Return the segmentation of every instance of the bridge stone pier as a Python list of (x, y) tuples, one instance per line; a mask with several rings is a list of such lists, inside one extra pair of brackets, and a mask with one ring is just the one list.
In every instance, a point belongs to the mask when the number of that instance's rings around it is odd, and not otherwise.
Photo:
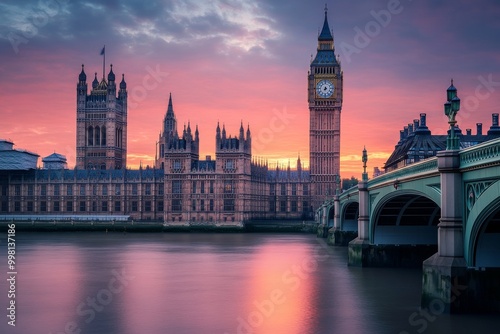
[(467, 265), (464, 257), (462, 208), (463, 204), (463, 197), (461, 184), (463, 175), (460, 171), (460, 156), (458, 150), (447, 150), (437, 153), (438, 167), (441, 179), (441, 216), (438, 228), (438, 252), (423, 262), (423, 279), (422, 306), (426, 308), (437, 307), (448, 312), (459, 311), (461, 302), (465, 295), (460, 289), (467, 287)]
[[(350, 235), (355, 237), (348, 245), (348, 265), (363, 267), (421, 267), (423, 271), (421, 307), (437, 312), (451, 313), (500, 311), (500, 138), (467, 148), (441, 151), (436, 156), (395, 170), (369, 180), (365, 175), (358, 185), (326, 201), (317, 213), (320, 220), (328, 230), (327, 236), (330, 244), (343, 245)], [(328, 217), (334, 219), (330, 227)]]

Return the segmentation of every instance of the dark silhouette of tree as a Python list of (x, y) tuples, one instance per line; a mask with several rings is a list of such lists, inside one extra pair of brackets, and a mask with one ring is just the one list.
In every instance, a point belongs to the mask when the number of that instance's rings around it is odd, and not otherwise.
[(352, 187), (357, 185), (359, 181), (358, 180), (358, 179), (353, 176), (350, 177), (352, 178), (343, 178), (342, 181), (342, 190), (346, 190)]

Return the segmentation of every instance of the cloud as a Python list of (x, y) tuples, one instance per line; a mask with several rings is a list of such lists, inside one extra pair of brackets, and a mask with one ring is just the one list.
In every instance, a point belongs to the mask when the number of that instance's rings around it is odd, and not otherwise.
[[(136, 107), (129, 110), (128, 126), (130, 159), (153, 157), (156, 140), (167, 105), (169, 91), (173, 93), (175, 109), (180, 126), (189, 120), (200, 127), (201, 155), (213, 153), (214, 131), (217, 121), (225, 122), (230, 133), (236, 133), (241, 120), (249, 124), (254, 135), (267, 126), (273, 111), (285, 108), (297, 117), (259, 151), (261, 155), (294, 162), (299, 150), (304, 164), (308, 164), (308, 132), (307, 77), (310, 55), (316, 52), (318, 30), (323, 24), (324, 0), (259, 0), (251, 2), (239, 0), (196, 1), (192, 0), (146, 1), (125, 0), (119, 1), (7, 0), (0, 4), (0, 133), (7, 134), (17, 143), (42, 155), (50, 154), (59, 145), (41, 146), (42, 141), (58, 142), (63, 151), (75, 146), (75, 86), (80, 67), (84, 62), (89, 84), (95, 71), (101, 77), (102, 59), (98, 52), (106, 44), (106, 72), (112, 61), (117, 77), (124, 72), (130, 94), (142, 85), (149, 68), (159, 67), (168, 74)], [(487, 99), (481, 99), (477, 110), (465, 110), (465, 100), (474, 96), (480, 76), (492, 75), (493, 81), (500, 82), (500, 45), (497, 41), (500, 30), (500, 5), (494, 0), (469, 1), (458, 0), (452, 6), (442, 1), (425, 2), (421, 1), (403, 2), (405, 8), (349, 62), (341, 55), (344, 78), (344, 99), (341, 146), (342, 171), (358, 173), (362, 165), (355, 160), (365, 144), (370, 152), (382, 152), (378, 161), (371, 157), (369, 163), (383, 164), (383, 154), (390, 154), (399, 138), (399, 130), (422, 112), (427, 113), (429, 127), (434, 134), (446, 129), (442, 108), (445, 90), (453, 76), (464, 106), (459, 113), (461, 129), (475, 128), (475, 122), (490, 124), (491, 113), (497, 111), (500, 98), (496, 87)], [(340, 43), (353, 43), (357, 27), (362, 28), (375, 17), (370, 12), (386, 10), (388, 1), (341, 1), (329, 4), (328, 15), (338, 52)], [(13, 33), (23, 39), (16, 54), (10, 38)]]

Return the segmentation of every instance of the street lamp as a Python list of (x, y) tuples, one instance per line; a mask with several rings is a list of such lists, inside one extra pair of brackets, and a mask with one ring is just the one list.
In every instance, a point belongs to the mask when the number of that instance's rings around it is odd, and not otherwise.
[(367, 153), (367, 151), (365, 147), (364, 147), (362, 155), (363, 169), (364, 170), (362, 175), (362, 179), (363, 181), (367, 181), (368, 179), (368, 174), (366, 173), (366, 169), (367, 165), (366, 164), (368, 160)]
[(335, 181), (335, 195), (339, 195), (341, 191), (341, 185), (340, 187), (341, 181), (340, 174), (339, 176), (338, 174), (334, 176), (335, 180), (334, 183)]
[(447, 138), (447, 145), (446, 150), (459, 150), (459, 139), (456, 135), (455, 130), (455, 126), (457, 122), (455, 118), (457, 113), (460, 108), (460, 100), (457, 95), (457, 90), (453, 84), (453, 78), (451, 81), (451, 86), (447, 90), (447, 102), (444, 103), (444, 113), (448, 118), (448, 122), (450, 126), (450, 131)]

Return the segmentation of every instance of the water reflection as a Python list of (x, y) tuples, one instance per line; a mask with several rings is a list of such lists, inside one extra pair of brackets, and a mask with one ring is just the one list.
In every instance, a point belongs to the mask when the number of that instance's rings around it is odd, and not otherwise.
[[(62, 329), (67, 321), (75, 315), (73, 306), (77, 304), (81, 298), (81, 286), (83, 278), (80, 266), (82, 259), (82, 254), (77, 247), (68, 245), (61, 245), (56, 253), (49, 245), (23, 245), (18, 247), (17, 266), (16, 303), (18, 307), (16, 321), (18, 325), (28, 322), (32, 325), (39, 324), (44, 324), (44, 328)], [(2, 273), (6, 272), (6, 267), (2, 267)], [(7, 293), (1, 293), (2, 299)], [(52, 315), (47, 318), (47, 314)], [(6, 290), (2, 288), (2, 292)]]

